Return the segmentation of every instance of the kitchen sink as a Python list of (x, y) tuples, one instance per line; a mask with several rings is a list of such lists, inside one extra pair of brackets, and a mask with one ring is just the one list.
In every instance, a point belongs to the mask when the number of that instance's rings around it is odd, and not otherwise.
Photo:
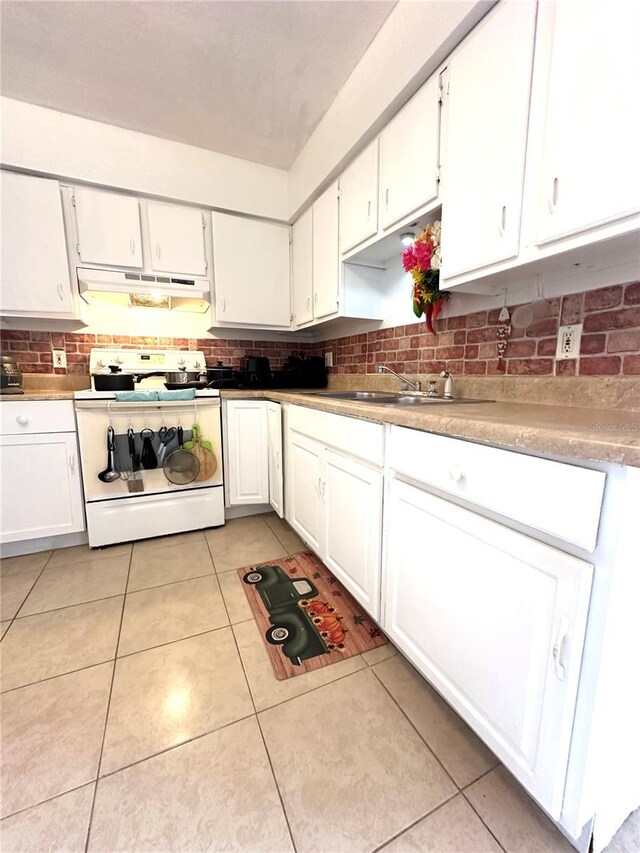
[(386, 392), (340, 391), (317, 391), (303, 393), (306, 395), (338, 400), (367, 403), (386, 406), (409, 406), (424, 405), (477, 403), (495, 402), (484, 399), (456, 397), (457, 398), (430, 397), (424, 392), (404, 392), (400, 393)]

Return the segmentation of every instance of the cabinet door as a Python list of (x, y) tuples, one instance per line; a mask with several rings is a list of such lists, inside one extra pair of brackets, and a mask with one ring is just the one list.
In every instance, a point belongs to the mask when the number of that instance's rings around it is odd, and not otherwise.
[(226, 323), (290, 328), (291, 318), (289, 243), (289, 227), (213, 212), (212, 217), (213, 224), (214, 270), (217, 321)]
[(83, 503), (76, 438), (75, 433), (53, 433), (47, 434), (0, 436), (0, 452), (2, 512), (0, 542), (11, 542), (79, 532), (85, 529)]
[(592, 577), (592, 566), (405, 483), (393, 480), (389, 494), (384, 565), (385, 598), (383, 627), (395, 642), (549, 813), (558, 819), (562, 802)]
[(267, 402), (268, 426), (268, 465), (269, 487), (269, 503), (280, 518), (284, 516), (283, 505), (283, 487), (282, 440), (282, 421), (281, 404), (273, 402)]
[(313, 292), (312, 229), (312, 209), (310, 208), (292, 225), (292, 295), (294, 323), (300, 325), (313, 320)]
[(378, 142), (376, 138), (349, 166), (340, 178), (340, 247), (343, 254), (377, 233), (378, 227)]
[(523, 1), (499, 3), (475, 28), (451, 58), (448, 69), (448, 94), (445, 99), (447, 131), (446, 136), (446, 153), (443, 157), (442, 210), (442, 277), (446, 278), (514, 257), (518, 254), (534, 38), (535, 2)]
[(228, 481), (228, 501), (231, 506), (251, 504), (269, 504), (269, 486), (267, 402), (255, 400), (230, 400), (225, 402), (226, 410), (226, 469)]
[(313, 257), (313, 315), (316, 319), (334, 314), (338, 311), (340, 269), (339, 250), (339, 205), (337, 184), (333, 184), (314, 204), (312, 209)]
[(152, 270), (158, 272), (204, 276), (207, 271), (207, 262), (205, 250), (203, 213), (199, 209), (147, 202), (147, 212)]
[(439, 124), (439, 87), (438, 76), (433, 75), (384, 129), (380, 137), (380, 225), (384, 230), (436, 198), (438, 194)]
[(325, 548), (323, 559), (326, 564), (360, 604), (377, 620), (380, 616), (380, 589), (383, 473), (328, 449), (325, 455), (322, 495), (325, 506)]
[(640, 32), (640, 4), (616, 0), (591, 0), (582, 4), (569, 0), (559, 0), (555, 4), (555, 18), (547, 99), (547, 110), (537, 226), (537, 243), (543, 243), (636, 213), (640, 208), (640, 111), (637, 104), (640, 91), (640, 54), (638, 50), (638, 36)]
[(5, 171), (0, 171), (0, 190), (2, 209), (1, 255), (2, 259), (2, 288), (0, 311), (5, 314), (13, 311), (34, 313), (40, 316), (44, 314), (70, 313), (74, 310), (70, 284), (59, 182)]
[(293, 430), (289, 430), (286, 465), (287, 471), (287, 520), (309, 546), (319, 554), (323, 552), (323, 529), (324, 507), (321, 496), (323, 447), (320, 443)]
[(73, 194), (78, 240), (79, 257), (82, 263), (135, 268), (141, 268), (143, 264), (139, 203), (137, 198), (125, 195), (84, 188), (74, 188)]

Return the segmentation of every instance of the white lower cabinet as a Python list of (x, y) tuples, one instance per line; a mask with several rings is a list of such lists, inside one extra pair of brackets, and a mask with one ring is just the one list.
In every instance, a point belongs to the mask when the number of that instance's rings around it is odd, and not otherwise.
[(386, 538), (384, 552), (382, 625), (387, 634), (555, 819), (560, 816), (566, 774), (593, 571), (591, 565), (407, 483), (391, 479), (385, 511)]
[(224, 443), (226, 496), (228, 506), (256, 505), (270, 503), (278, 514), (282, 516), (282, 442), (280, 420), (280, 404), (260, 400), (244, 399), (225, 401), (225, 428)]
[[(2, 508), (0, 534), (0, 542), (7, 543), (81, 532), (85, 527), (79, 458), (76, 431), (56, 432), (34, 432), (33, 427), (42, 428), (40, 421), (47, 419), (47, 407), (51, 407), (49, 423), (55, 426), (59, 413), (66, 403), (42, 402), (23, 404), (13, 402), (5, 404), (4, 416), (9, 408), (14, 407), (18, 418), (3, 417), (3, 430), (0, 436), (1, 502)], [(73, 424), (73, 411), (69, 402), (69, 418), (60, 418)], [(16, 426), (9, 426), (15, 420)]]
[[(286, 477), (287, 497), (287, 519), (293, 528), (318, 555), (360, 604), (377, 620), (380, 614), (380, 585), (383, 476), (381, 468), (353, 457), (373, 451), (360, 434), (349, 435), (349, 426), (362, 426), (362, 422), (324, 414), (303, 410), (299, 418), (316, 437), (303, 433), (289, 424), (287, 440)], [(347, 445), (345, 454), (329, 446), (332, 432), (336, 441)], [(377, 432), (381, 427), (367, 424)], [(340, 421), (344, 421), (344, 428), (340, 429)]]
[(288, 438), (286, 478), (287, 490), (287, 519), (291, 525), (311, 548), (321, 555), (323, 547), (323, 520), (324, 510), (321, 491), (322, 480), (323, 447), (320, 442), (294, 431), (290, 431)]
[(382, 510), (383, 478), (382, 472), (333, 451), (325, 450), (322, 492), (324, 508), (324, 562), (349, 591), (368, 611), (374, 618), (379, 619), (380, 589), (381, 522)]

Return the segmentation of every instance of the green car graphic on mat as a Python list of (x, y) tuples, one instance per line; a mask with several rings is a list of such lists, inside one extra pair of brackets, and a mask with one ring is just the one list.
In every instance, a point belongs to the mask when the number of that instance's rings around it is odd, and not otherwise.
[(257, 588), (272, 625), (266, 632), (266, 638), (269, 643), (282, 646), (282, 652), (298, 667), (302, 661), (331, 651), (317, 630), (312, 618), (303, 605), (299, 606), (298, 602), (315, 599), (318, 595), (318, 590), (306, 577), (292, 579), (280, 566), (267, 565), (256, 567), (243, 576), (244, 582)]

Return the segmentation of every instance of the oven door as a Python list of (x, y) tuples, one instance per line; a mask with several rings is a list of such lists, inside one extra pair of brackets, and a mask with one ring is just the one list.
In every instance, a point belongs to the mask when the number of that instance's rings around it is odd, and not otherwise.
[[(123, 403), (101, 400), (77, 400), (76, 407), (83, 483), (86, 503), (146, 495), (203, 489), (223, 485), (220, 402), (218, 398), (197, 399), (193, 401), (150, 403)], [(217, 466), (213, 476), (206, 480), (180, 486), (169, 483), (159, 461), (157, 469), (141, 470), (143, 492), (130, 492), (127, 479), (121, 478), (109, 483), (103, 483), (97, 475), (106, 468), (107, 460), (107, 428), (112, 425), (116, 437), (116, 469), (127, 472), (132, 467), (128, 452), (127, 433), (129, 427), (135, 431), (137, 451), (143, 448), (139, 433), (146, 428), (154, 432), (153, 446), (157, 457), (161, 457), (157, 435), (161, 427), (183, 427), (186, 439), (190, 435), (194, 423), (200, 424), (202, 439), (211, 442)], [(165, 458), (177, 445), (177, 438), (168, 446)]]

